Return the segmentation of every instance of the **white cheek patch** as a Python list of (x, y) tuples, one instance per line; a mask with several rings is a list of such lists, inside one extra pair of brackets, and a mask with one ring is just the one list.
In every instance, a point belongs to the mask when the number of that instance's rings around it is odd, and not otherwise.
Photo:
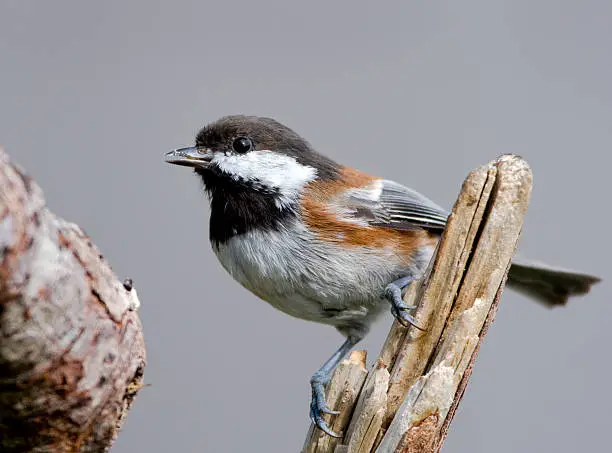
[(279, 191), (279, 196), (276, 202), (277, 206), (282, 208), (296, 201), (300, 195), (300, 191), (305, 184), (315, 179), (317, 172), (315, 168), (301, 164), (293, 157), (267, 150), (256, 150), (242, 155), (217, 153), (211, 162), (217, 165), (219, 169), (226, 173), (236, 180), (240, 179), (253, 182), (262, 187)]

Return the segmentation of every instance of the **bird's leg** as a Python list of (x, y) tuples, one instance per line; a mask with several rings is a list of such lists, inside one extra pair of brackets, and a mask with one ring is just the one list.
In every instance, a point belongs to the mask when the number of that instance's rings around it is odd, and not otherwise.
[(310, 408), (310, 417), (314, 425), (316, 426), (332, 437), (341, 437), (332, 431), (323, 417), (323, 414), (340, 414), (328, 408), (326, 400), (325, 387), (329, 382), (336, 367), (361, 338), (349, 337), (312, 377), (310, 381), (312, 392), (312, 396)]
[(405, 327), (411, 325), (420, 330), (424, 330), (419, 326), (417, 325), (415, 318), (406, 312), (414, 309), (417, 307), (408, 305), (403, 301), (403, 292), (415, 279), (409, 276), (405, 276), (387, 285), (384, 292), (384, 298), (388, 300), (391, 304), (391, 311), (393, 315), (398, 321), (401, 324)]

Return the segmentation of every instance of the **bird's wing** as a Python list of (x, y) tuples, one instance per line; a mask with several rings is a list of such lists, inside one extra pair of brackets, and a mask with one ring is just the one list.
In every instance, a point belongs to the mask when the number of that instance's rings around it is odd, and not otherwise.
[(344, 194), (345, 212), (350, 214), (352, 218), (360, 223), (402, 230), (422, 229), (439, 232), (444, 230), (449, 213), (421, 194), (411, 189), (389, 180), (377, 180), (375, 184), (366, 188), (351, 189)]

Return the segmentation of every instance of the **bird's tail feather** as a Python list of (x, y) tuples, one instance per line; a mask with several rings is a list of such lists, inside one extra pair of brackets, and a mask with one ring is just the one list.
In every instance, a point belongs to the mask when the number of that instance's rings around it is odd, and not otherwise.
[(564, 305), (571, 296), (586, 294), (590, 291), (592, 285), (600, 281), (600, 278), (590, 275), (552, 267), (545, 264), (530, 262), (520, 259), (514, 259), (508, 277), (508, 283), (509, 287), (534, 299), (548, 306)]

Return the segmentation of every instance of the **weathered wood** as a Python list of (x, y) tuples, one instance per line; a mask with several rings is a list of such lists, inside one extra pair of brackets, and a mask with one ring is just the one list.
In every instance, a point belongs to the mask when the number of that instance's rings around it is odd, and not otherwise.
[[(456, 294), (480, 226), (495, 179), (496, 166), (481, 168), (469, 175), (464, 184), (449, 220), (448, 225), (438, 247), (438, 251), (426, 276), (415, 290), (418, 308), (415, 314), (416, 322), (426, 327), (426, 331), (402, 328), (406, 333), (394, 362), (391, 373), (386, 422), (387, 427), (408, 390), (424, 372), (434, 349), (440, 339)], [(388, 347), (385, 343), (383, 350)]]
[(105, 452), (109, 449), (141, 384), (145, 360), (145, 350), (140, 321), (136, 311), (140, 304), (130, 281), (123, 284), (117, 279), (99, 251), (79, 227), (56, 216), (45, 207), (42, 191), (25, 172), (10, 162), (8, 156), (0, 148), (0, 449), (3, 453), (22, 452)]
[(369, 376), (363, 388), (353, 414), (352, 420), (345, 437), (344, 442), (350, 452), (357, 453), (369, 453), (374, 445), (383, 422), (387, 405), (387, 394), (389, 382), (389, 372), (383, 364), (379, 361), (378, 365)]
[[(366, 351), (352, 351), (348, 359), (343, 360), (336, 369), (327, 391), (327, 399), (329, 407), (341, 412), (339, 415), (326, 414), (325, 418), (332, 430), (339, 434), (343, 433), (349, 422), (352, 411), (368, 373), (366, 367)], [(330, 436), (311, 425), (303, 449), (303, 453), (333, 452), (340, 440)]]
[[(423, 278), (411, 287), (405, 297), (407, 303), (418, 306), (414, 315), (425, 331), (404, 327), (395, 321), (382, 349), (375, 368), (364, 386), (345, 437), (335, 450), (342, 453), (371, 452), (437, 452), (441, 447), (458, 404), (465, 390), (477, 352), (488, 326), (492, 322), (520, 234), (531, 191), (532, 176), (528, 165), (518, 156), (503, 156), (495, 161), (472, 172), (464, 183), (435, 256)], [(336, 385), (333, 379), (329, 387)]]

